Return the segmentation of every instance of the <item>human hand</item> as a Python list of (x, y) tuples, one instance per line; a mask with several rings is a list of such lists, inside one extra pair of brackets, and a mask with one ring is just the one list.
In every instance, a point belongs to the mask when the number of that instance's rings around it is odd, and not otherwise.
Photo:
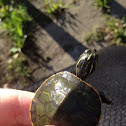
[(30, 92), (17, 90), (11, 89), (0, 89), (0, 126), (30, 126), (32, 125), (30, 119), (30, 115), (29, 110), (32, 99), (34, 97), (34, 93)]

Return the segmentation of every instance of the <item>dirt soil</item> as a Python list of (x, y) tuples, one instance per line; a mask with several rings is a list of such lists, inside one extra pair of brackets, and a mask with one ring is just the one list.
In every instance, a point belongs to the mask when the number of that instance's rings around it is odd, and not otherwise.
[[(49, 17), (43, 13), (42, 8), (43, 8), (43, 4), (41, 0), (25, 0), (24, 4), (28, 7), (28, 12), (34, 20), (27, 25), (26, 29), (28, 33), (28, 37), (22, 50), (23, 54), (27, 60), (27, 66), (29, 73), (30, 77), (24, 77), (20, 76), (16, 73), (11, 73), (13, 77), (9, 77), (10, 72), (8, 69), (8, 63), (11, 57), (10, 52), (11, 44), (11, 40), (4, 34), (2, 30), (0, 32), (0, 74), (1, 81), (0, 82), (0, 87), (5, 87), (9, 85), (11, 88), (22, 89), (37, 82), (42, 79), (50, 75), (68, 67), (76, 63), (77, 59), (82, 52), (87, 48), (93, 49), (96, 48), (97, 50), (110, 45), (107, 43), (102, 42), (100, 43), (95, 43), (89, 45), (84, 41), (84, 37), (87, 33), (91, 31), (97, 26), (102, 26), (105, 20), (104, 15), (95, 5), (94, 7), (92, 0), (63, 0), (63, 2), (71, 6), (59, 17), (57, 19)], [(117, 0), (112, 3), (111, 15), (120, 18), (125, 15), (126, 11), (126, 0)]]

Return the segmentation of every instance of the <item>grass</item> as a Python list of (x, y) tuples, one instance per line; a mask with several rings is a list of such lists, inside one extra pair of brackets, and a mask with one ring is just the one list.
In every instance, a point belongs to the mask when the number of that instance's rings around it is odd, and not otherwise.
[(104, 35), (105, 37), (104, 29), (100, 28), (96, 28), (93, 32), (89, 32), (85, 37), (85, 41), (90, 44), (94, 42), (95, 41), (96, 42), (100, 42), (104, 41)]
[(13, 73), (16, 74), (18, 76), (30, 77), (29, 76), (29, 71), (28, 73), (26, 62), (27, 62), (25, 57), (23, 56), (21, 55), (23, 54), (15, 53), (10, 59), (8, 62), (8, 67), (9, 71), (15, 72)]
[(103, 12), (109, 12), (110, 10), (110, 5), (113, 0), (94, 0), (95, 5), (99, 7)]
[(15, 47), (22, 48), (24, 44), (25, 40), (27, 36), (24, 32), (23, 28), (24, 28), (25, 23), (31, 20), (30, 16), (28, 15), (27, 10), (24, 6), (20, 5), (19, 6), (15, 8), (13, 5), (14, 4), (8, 4), (8, 6), (6, 2), (6, 5), (4, 2), (2, 6), (0, 3), (1, 7), (0, 5), (0, 18), (3, 24), (2, 28), (4, 29), (7, 34), (11, 37), (14, 43), (13, 43)]
[(126, 46), (126, 20), (125, 16), (124, 18), (120, 20), (121, 19), (117, 19), (113, 17), (107, 16), (106, 21), (107, 22), (105, 22), (103, 27), (99, 27), (95, 29), (95, 31), (88, 34), (85, 39), (87, 41), (85, 42), (92, 43), (95, 41), (96, 42), (109, 42), (109, 44), (114, 45), (120, 46), (118, 45)]
[(48, 15), (52, 15), (57, 16), (62, 14), (62, 12), (66, 9), (64, 8), (68, 8), (68, 5), (67, 4), (63, 4), (62, 0), (58, 0), (58, 2), (56, 3), (51, 2), (51, 0), (46, 0), (44, 1), (45, 5), (45, 11)]
[(30, 73), (28, 69), (28, 65), (29, 65), (26, 58), (25, 57), (22, 53), (18, 54), (20, 53), (15, 53), (15, 54), (9, 57), (9, 59), (7, 59), (6, 63), (2, 65), (1, 71), (2, 69), (4, 70), (0, 72), (3, 72), (0, 74), (1, 80), (0, 79), (1, 84), (0, 86), (2, 86), (2, 84), (8, 83), (9, 85), (13, 84), (11, 85), (15, 85), (15, 82), (17, 85), (17, 82), (20, 82), (20, 84), (22, 87), (25, 83), (25, 85), (29, 83), (26, 82), (28, 82), (30, 75)]
[[(4, 29), (4, 32), (11, 38), (12, 46), (10, 49), (11, 54), (10, 55), (10, 59), (8, 65), (8, 70), (7, 68), (8, 74), (8, 76), (12, 77), (11, 79), (13, 79), (13, 74), (14, 76), (18, 76), (29, 77), (29, 73), (27, 69), (27, 66), (23, 63), (27, 61), (26, 60), (23, 55), (21, 51), (21, 49), (23, 46), (27, 37), (27, 35), (25, 33), (24, 27), (27, 22), (31, 21), (31, 17), (29, 16), (27, 12), (27, 8), (20, 4), (18, 5), (12, 0), (0, 0), (0, 21), (2, 22), (2, 26), (0, 28)], [(6, 76), (5, 79), (6, 81)]]

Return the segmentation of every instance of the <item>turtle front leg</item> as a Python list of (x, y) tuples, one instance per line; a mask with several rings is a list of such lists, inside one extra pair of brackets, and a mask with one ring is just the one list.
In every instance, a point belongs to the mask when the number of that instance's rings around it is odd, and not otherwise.
[(104, 103), (108, 105), (113, 105), (113, 102), (107, 98), (103, 92), (101, 91), (99, 91), (99, 94), (101, 98), (103, 104)]

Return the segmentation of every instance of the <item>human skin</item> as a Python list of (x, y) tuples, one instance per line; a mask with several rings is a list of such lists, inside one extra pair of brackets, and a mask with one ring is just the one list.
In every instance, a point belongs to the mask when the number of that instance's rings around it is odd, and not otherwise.
[(10, 89), (1, 89), (0, 87), (0, 126), (32, 126), (30, 119), (30, 115), (29, 110), (32, 99), (34, 97), (34, 93), (25, 91)]

